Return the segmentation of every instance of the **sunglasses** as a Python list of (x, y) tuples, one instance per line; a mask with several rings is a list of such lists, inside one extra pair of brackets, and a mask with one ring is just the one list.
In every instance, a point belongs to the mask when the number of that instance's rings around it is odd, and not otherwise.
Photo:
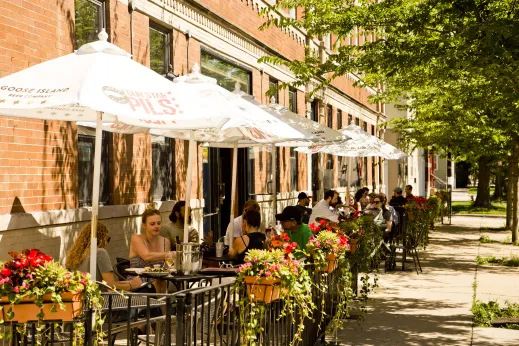
[(381, 201), (379, 200), (375, 200), (374, 203), (381, 203)]

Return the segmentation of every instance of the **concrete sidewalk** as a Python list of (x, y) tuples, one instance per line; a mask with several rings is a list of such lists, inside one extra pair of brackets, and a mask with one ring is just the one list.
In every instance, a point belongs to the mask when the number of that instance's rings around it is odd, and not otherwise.
[[(519, 303), (519, 269), (506, 267), (486, 267), (476, 266), (476, 257), (479, 253), (483, 256), (493, 255), (499, 257), (509, 256), (511, 251), (519, 255), (519, 247), (499, 244), (479, 244), (480, 227), (502, 227), (503, 223), (501, 219), (490, 218), (458, 217), (454, 216), (452, 226), (437, 226), (437, 230), (430, 233), (430, 244), (425, 252), (419, 253), (422, 263), (423, 273), (417, 275), (411, 263), (407, 272), (398, 271), (387, 273), (379, 272), (379, 287), (369, 303), (369, 310), (363, 322), (346, 321), (344, 329), (340, 331), (337, 340), (342, 345), (362, 346), (375, 345), (401, 345), (434, 346), (441, 345), (510, 346), (519, 344), (519, 331), (493, 328), (472, 328), (471, 307), (474, 293), (473, 284), (477, 279), (476, 298), (486, 302), (490, 299), (507, 300)], [(482, 232), (497, 240), (504, 240), (509, 232), (491, 230)]]

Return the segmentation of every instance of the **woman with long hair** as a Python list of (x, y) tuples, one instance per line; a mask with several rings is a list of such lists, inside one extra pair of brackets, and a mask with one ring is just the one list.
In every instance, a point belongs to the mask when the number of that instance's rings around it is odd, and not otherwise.
[[(129, 255), (131, 268), (139, 268), (152, 267), (157, 264), (163, 266), (166, 254), (171, 247), (169, 240), (160, 236), (161, 226), (161, 216), (160, 211), (155, 208), (154, 204), (150, 204), (146, 209), (142, 215), (142, 227), (143, 231), (141, 234), (133, 235), (130, 242), (130, 248)], [(156, 280), (154, 284), (158, 292), (162, 292), (166, 289), (163, 280)], [(149, 279), (143, 279), (143, 281), (149, 281)]]
[[(136, 277), (127, 281), (114, 281), (113, 268), (106, 248), (110, 240), (108, 229), (104, 224), (97, 222), (97, 271), (96, 276), (97, 280), (104, 280), (108, 286), (123, 290), (130, 291), (141, 286), (142, 282), (140, 278)], [(74, 243), (67, 253), (66, 260), (66, 268), (70, 270), (77, 270), (83, 272), (90, 272), (91, 227), (91, 222), (83, 227)], [(104, 286), (100, 286), (101, 290), (106, 290)]]
[(236, 239), (235, 239), (229, 252), (229, 256), (236, 259), (234, 264), (244, 264), (244, 259), (248, 251), (252, 249), (263, 249), (266, 238), (265, 234), (261, 233), (259, 229), (261, 222), (261, 214), (257, 211), (248, 211), (243, 214), (242, 229), (243, 235)]

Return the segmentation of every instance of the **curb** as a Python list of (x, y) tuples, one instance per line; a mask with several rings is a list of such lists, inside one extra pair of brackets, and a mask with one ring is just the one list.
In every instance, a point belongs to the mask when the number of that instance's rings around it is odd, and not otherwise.
[(494, 215), (488, 214), (490, 215), (484, 214), (452, 214), (453, 217), (459, 216), (464, 217), (469, 217), (488, 218), (502, 218), (506, 219), (506, 215)]

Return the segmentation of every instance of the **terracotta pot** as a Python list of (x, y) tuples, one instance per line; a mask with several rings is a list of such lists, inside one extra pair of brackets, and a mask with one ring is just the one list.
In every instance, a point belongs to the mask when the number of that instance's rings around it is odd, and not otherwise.
[(324, 272), (330, 273), (337, 269), (338, 265), (337, 255), (332, 254), (328, 254), (326, 257), (327, 265), (324, 269)]
[(355, 253), (358, 247), (358, 245), (359, 239), (351, 239), (350, 237), (349, 241), (350, 247), (350, 253), (353, 254)]
[[(82, 301), (83, 295), (80, 293), (70, 292), (66, 292), (61, 294), (65, 310), (61, 309), (58, 304), (51, 303), (51, 295), (44, 295), (44, 302), (41, 311), (44, 315), (43, 320), (50, 321), (72, 321), (81, 315), (82, 311)], [(35, 297), (25, 297), (20, 304), (9, 304), (7, 297), (2, 297), (0, 301), (3, 305), (2, 313), (4, 321), (9, 322), (25, 323), (29, 321), (37, 321), (38, 319), (37, 315), (40, 313), (40, 308), (34, 303)], [(11, 311), (15, 314), (12, 319), (8, 319), (8, 312)], [(55, 312), (51, 311), (54, 306)]]
[(254, 302), (259, 302), (270, 303), (276, 300), (280, 299), (280, 279), (269, 279), (262, 277), (259, 278), (254, 276), (246, 276), (244, 279), (246, 286), (249, 299)]

